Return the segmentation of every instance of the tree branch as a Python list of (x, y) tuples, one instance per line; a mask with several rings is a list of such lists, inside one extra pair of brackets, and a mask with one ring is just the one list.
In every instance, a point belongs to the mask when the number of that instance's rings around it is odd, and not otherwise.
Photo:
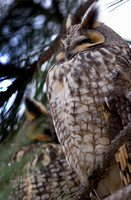
[(22, 71), (21, 69), (21, 73), (19, 77), (8, 87), (7, 91), (3, 92), (0, 93), (0, 107), (2, 107), (5, 102), (9, 99), (11, 95), (17, 91), (18, 91), (22, 90), (23, 86), (24, 88), (25, 86), (30, 80), (33, 76), (36, 71), (38, 70), (37, 64), (35, 61), (31, 66), (31, 67)]
[(119, 190), (115, 193), (103, 199), (104, 200), (130, 200), (131, 198), (131, 184), (125, 187), (120, 190)]
[(107, 167), (108, 167), (111, 161), (114, 156), (114, 155), (122, 145), (124, 142), (129, 140), (130, 138), (131, 140), (131, 123), (129, 123), (115, 138), (112, 142), (112, 143), (107, 149), (104, 155), (104, 157), (103, 168), (95, 170), (93, 173), (93, 176), (89, 177), (89, 182), (88, 186), (83, 186), (83, 187), (76, 195), (73, 199), (74, 200), (86, 200), (86, 199), (92, 191), (98, 184)]
[(38, 62), (38, 64), (39, 68), (44, 62), (50, 59), (52, 55), (56, 52), (60, 45), (60, 41), (65, 32), (65, 27), (63, 30), (51, 44), (48, 50), (43, 53)]
[[(27, 84), (32, 78), (35, 72), (37, 72), (39, 67), (46, 61), (50, 59), (51, 57), (56, 51), (59, 47), (60, 45), (60, 41), (63, 36), (64, 36), (66, 28), (64, 26), (63, 30), (51, 44), (48, 50), (43, 53), (39, 60), (34, 62), (28, 69), (22, 71), (21, 69), (18, 71), (21, 71), (20, 75), (14, 82), (11, 86), (9, 86), (6, 92), (1, 93), (0, 98), (1, 98), (0, 107), (3, 106), (4, 102), (7, 101), (12, 94), (19, 89), (23, 87), (23, 84), (25, 79)], [(74, 23), (78, 22), (78, 18), (79, 20), (84, 14), (89, 7), (93, 4), (95, 0), (88, 0), (74, 13), (73, 18), (73, 23)], [(12, 75), (15, 74), (13, 71)], [(24, 80), (22, 79), (24, 78)]]
[(0, 63), (0, 77), (6, 77), (7, 79), (10, 78), (16, 77), (23, 73), (24, 69), (23, 71), (23, 68), (19, 68), (14, 66), (13, 64), (9, 64), (3, 65)]

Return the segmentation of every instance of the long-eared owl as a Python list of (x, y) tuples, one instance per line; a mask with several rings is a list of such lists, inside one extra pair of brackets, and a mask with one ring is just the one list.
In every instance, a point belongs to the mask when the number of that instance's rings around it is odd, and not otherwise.
[[(51, 126), (51, 122), (49, 122), (46, 110), (42, 104), (30, 98), (26, 98), (26, 113), (27, 119), (25, 122), (21, 133), (24, 135), (25, 133), (31, 139), (30, 142), (25, 144), (15, 152), (12, 157), (12, 162), (15, 166), (15, 171), (19, 172), (19, 176), (15, 177), (12, 181), (14, 186), (13, 187), (13, 191), (12, 195), (16, 200), (20, 199), (21, 200), (37, 200), (41, 199), (46, 200), (51, 200), (56, 199), (61, 200), (66, 198), (71, 199), (80, 188), (80, 183), (77, 174), (72, 170), (71, 170), (66, 161), (60, 145), (56, 140), (55, 133), (54, 134)], [(16, 138), (16, 142), (19, 142), (18, 138)]]
[[(47, 94), (49, 101), (52, 116), (56, 132), (64, 153), (69, 164), (77, 173), (83, 185), (88, 185), (88, 178), (92, 175), (94, 170), (103, 166), (103, 155), (105, 151), (115, 137), (127, 124), (131, 122), (131, 51), (127, 43), (116, 33), (113, 30), (97, 20), (98, 16), (98, 8), (94, 5), (84, 16), (80, 24), (72, 24), (71, 18), (68, 18), (66, 26), (66, 34), (61, 41), (62, 52), (57, 57), (56, 65), (55, 63), (49, 71), (47, 77)], [(131, 141), (126, 141), (115, 156), (111, 165), (116, 167), (116, 160), (119, 165), (121, 178), (125, 185), (131, 182), (131, 176), (130, 153)], [(115, 177), (112, 185), (115, 183), (116, 179)], [(119, 185), (119, 179), (116, 183)]]

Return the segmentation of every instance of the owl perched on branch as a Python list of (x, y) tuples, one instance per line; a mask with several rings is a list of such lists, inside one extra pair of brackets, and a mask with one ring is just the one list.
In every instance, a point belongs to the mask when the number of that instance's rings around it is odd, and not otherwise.
[[(116, 33), (113, 30), (97, 20), (98, 16), (98, 8), (94, 5), (84, 16), (80, 24), (72, 24), (70, 16), (68, 19), (66, 25), (66, 35), (61, 41), (62, 52), (58, 55), (56, 64), (52, 66), (47, 75), (47, 94), (49, 101), (52, 116), (56, 132), (64, 153), (69, 164), (76, 172), (80, 180), (83, 185), (88, 185), (88, 178), (93, 175), (93, 171), (103, 166), (103, 155), (105, 151), (115, 137), (131, 120), (131, 51), (127, 43)], [(109, 183), (104, 182), (103, 187), (100, 183), (101, 188), (109, 189), (109, 193), (111, 193), (122, 187), (122, 182), (120, 181), (120, 177), (125, 185), (131, 183), (131, 157), (130, 153), (131, 141), (126, 141), (115, 156), (106, 175)], [(120, 176), (119, 174), (117, 163), (119, 163)]]

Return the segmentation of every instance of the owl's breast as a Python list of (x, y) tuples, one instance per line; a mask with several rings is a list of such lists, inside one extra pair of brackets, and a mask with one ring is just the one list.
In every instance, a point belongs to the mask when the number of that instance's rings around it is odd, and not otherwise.
[[(88, 176), (92, 174), (93, 170), (99, 166), (102, 167), (103, 159), (103, 154), (105, 150), (110, 144), (110, 140), (108, 136), (108, 131), (104, 113), (103, 108), (104, 99), (107, 93), (112, 89), (111, 80), (111, 75), (104, 76), (100, 68), (99, 70), (94, 62), (91, 67), (87, 56), (87, 60), (81, 64), (82, 60), (79, 60), (79, 54), (77, 61), (69, 62), (68, 61), (66, 65), (56, 66), (50, 71), (48, 79), (49, 81), (48, 89), (49, 93), (48, 97), (50, 101), (51, 112), (53, 117), (54, 125), (64, 153), (69, 164), (76, 170), (80, 177), (83, 183), (87, 181)], [(107, 72), (107, 68), (102, 62), (104, 70)]]

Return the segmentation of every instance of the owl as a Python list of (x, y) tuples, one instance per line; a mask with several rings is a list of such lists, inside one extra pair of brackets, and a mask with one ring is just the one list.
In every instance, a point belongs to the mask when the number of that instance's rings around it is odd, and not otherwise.
[[(127, 124), (131, 122), (131, 51), (127, 43), (116, 33), (110, 28), (104, 24), (98, 21), (98, 8), (93, 5), (87, 12), (79, 24), (72, 24), (70, 16), (68, 19), (66, 25), (66, 33), (61, 42), (62, 53), (58, 54), (56, 63), (49, 70), (47, 77), (47, 94), (50, 106), (51, 113), (55, 129), (67, 161), (70, 166), (75, 170), (78, 175), (79, 179), (83, 185), (88, 185), (88, 178), (93, 175), (93, 171), (103, 166), (103, 155), (107, 148), (115, 137)], [(99, 191), (108, 190), (108, 194), (109, 194), (124, 186), (122, 182), (126, 185), (131, 182), (131, 155), (130, 153), (131, 141), (126, 141), (116, 154), (110, 165), (110, 166), (98, 186)], [(104, 182), (106, 176), (107, 182)]]
[[(48, 114), (45, 108), (41, 103), (27, 97), (25, 100), (26, 106), (26, 114), (27, 118), (25, 122), (23, 127), (22, 132), (27, 135), (30, 140), (27, 144), (23, 144), (23, 146), (17, 149), (17, 151), (13, 154), (12, 159), (12, 163), (15, 167), (15, 172), (19, 172), (19, 176), (16, 176), (15, 179), (11, 180), (13, 185), (13, 194), (12, 192), (13, 199), (29, 200), (40, 199), (47, 200), (51, 200), (56, 199), (61, 200), (66, 198), (71, 199), (80, 188), (80, 183), (76, 174), (73, 170), (71, 170), (66, 161), (64, 156), (60, 145), (56, 139), (55, 132), (53, 132), (53, 128), (49, 122), (49, 120), (46, 122), (44, 117), (48, 118), (47, 114)], [(17, 144), (18, 142), (18, 138), (16, 138)]]

